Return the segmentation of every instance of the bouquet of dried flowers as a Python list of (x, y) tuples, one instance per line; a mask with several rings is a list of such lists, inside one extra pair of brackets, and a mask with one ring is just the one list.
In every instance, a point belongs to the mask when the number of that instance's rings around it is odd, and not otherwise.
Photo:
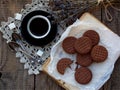
[(107, 8), (109, 6), (110, 6), (115, 9), (119, 11), (120, 11), (120, 10), (114, 7), (113, 4), (113, 3), (120, 2), (120, 0), (50, 0), (49, 5), (52, 11), (52, 14), (55, 15), (56, 19), (56, 22), (60, 23), (62, 22), (66, 22), (67, 25), (65, 26), (67, 26), (73, 23), (83, 12), (88, 11), (93, 8), (98, 7), (101, 5), (103, 5), (103, 6), (105, 9), (106, 16), (109, 21), (113, 20), (112, 19), (112, 17)]

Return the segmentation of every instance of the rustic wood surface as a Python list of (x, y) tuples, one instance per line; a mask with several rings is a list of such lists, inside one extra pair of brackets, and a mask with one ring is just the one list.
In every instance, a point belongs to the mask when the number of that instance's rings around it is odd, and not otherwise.
[[(2, 38), (2, 34), (0, 32), (0, 65), (1, 65), (5, 62), (6, 62), (4, 66), (0, 71), (1, 75), (0, 76), (0, 90), (64, 90), (64, 89), (57, 85), (50, 77), (43, 73), (40, 73), (42, 74), (36, 76), (34, 75), (28, 75), (28, 74), (27, 70), (24, 70), (23, 65), (24, 64), (20, 64), (19, 60), (15, 58), (15, 54), (11, 52), (7, 46), (6, 41)], [(7, 21), (7, 18), (10, 16), (14, 17), (14, 13), (19, 12), (21, 8), (23, 8), (25, 4), (30, 3), (31, 3), (32, 0), (0, 0), (0, 22), (3, 21)], [(102, 8), (97, 9), (97, 8), (93, 10), (90, 12), (94, 15), (105, 24), (110, 28), (116, 33), (119, 35), (120, 35), (120, 12), (118, 12), (114, 10), (111, 8), (109, 8), (111, 13), (112, 13), (113, 18), (114, 18), (112, 22), (108, 22), (105, 17), (104, 9)], [(120, 80), (120, 58), (119, 58), (115, 65), (115, 67), (110, 79), (107, 82), (100, 90), (120, 90), (120, 84), (119, 86)], [(120, 4), (116, 5), (120, 8)]]

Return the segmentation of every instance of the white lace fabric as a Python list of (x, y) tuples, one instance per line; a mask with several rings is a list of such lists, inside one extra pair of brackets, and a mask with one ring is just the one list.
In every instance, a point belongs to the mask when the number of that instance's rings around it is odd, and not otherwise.
[[(53, 45), (57, 42), (64, 31), (65, 29), (64, 30), (62, 26), (62, 29), (61, 27), (58, 23), (58, 31), (56, 37), (52, 42), (47, 45), (43, 47), (37, 47), (29, 44), (25, 41), (23, 39), (23, 44), (27, 52), (34, 57), (35, 57), (35, 52), (36, 54), (38, 50), (42, 50), (44, 52), (41, 58), (45, 61), (46, 60), (47, 60), (50, 55), (50, 52)], [(9, 17), (8, 20), (8, 22), (1, 22), (2, 27), (1, 25), (0, 30), (3, 34), (3, 38), (7, 40), (7, 43), (11, 41), (12, 39), (12, 37), (11, 36), (14, 31), (17, 33), (20, 33), (20, 29), (19, 28), (21, 24), (21, 20), (16, 20), (15, 18)], [(30, 12), (36, 10), (41, 10), (50, 12), (49, 11), (49, 4), (48, 6), (49, 0), (33, 0), (31, 4), (29, 4), (25, 5), (25, 7), (23, 10), (22, 8), (20, 13), (22, 16), (22, 18)], [(24, 63), (24, 69), (28, 69), (28, 73), (31, 74), (39, 74), (40, 72), (41, 70), (42, 72), (42, 65), (38, 64), (37, 64), (33, 66), (30, 62), (30, 61), (27, 56), (23, 53), (19, 51), (17, 52), (16, 53), (16, 57), (20, 59), (20, 63)], [(11, 30), (8, 26), (8, 25), (12, 24), (10, 23), (14, 23), (16, 27), (16, 28)]]

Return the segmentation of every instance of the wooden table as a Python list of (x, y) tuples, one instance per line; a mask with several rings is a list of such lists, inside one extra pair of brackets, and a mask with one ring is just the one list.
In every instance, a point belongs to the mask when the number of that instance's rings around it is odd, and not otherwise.
[[(2, 34), (0, 32), (0, 64), (4, 63), (5, 60), (6, 62), (4, 66), (0, 71), (2, 74), (2, 76), (0, 78), (0, 90), (64, 90), (64, 89), (57, 85), (50, 77), (43, 73), (40, 73), (42, 74), (36, 76), (34, 75), (28, 75), (28, 74), (27, 70), (24, 70), (23, 65), (24, 64), (20, 64), (19, 59), (17, 59), (15, 58), (15, 54), (10, 51), (7, 46), (6, 41), (2, 38)], [(0, 0), (0, 21), (7, 21), (7, 19), (10, 15), (11, 16), (13, 17), (14, 13), (19, 12), (24, 5), (28, 3), (31, 3), (32, 0)], [(105, 15), (104, 10), (105, 9), (101, 8), (97, 10), (96, 9), (92, 10), (92, 12), (91, 13), (97, 17), (100, 20), (104, 23), (116, 33), (119, 35), (120, 35), (120, 12), (118, 12), (110, 8), (110, 12), (112, 13), (113, 18), (114, 18), (112, 22), (108, 22), (106, 19)], [(115, 65), (115, 67), (110, 79), (107, 82), (100, 90), (120, 90), (120, 84), (119, 86), (120, 80), (120, 58), (119, 58)], [(120, 6), (120, 4), (117, 5)]]

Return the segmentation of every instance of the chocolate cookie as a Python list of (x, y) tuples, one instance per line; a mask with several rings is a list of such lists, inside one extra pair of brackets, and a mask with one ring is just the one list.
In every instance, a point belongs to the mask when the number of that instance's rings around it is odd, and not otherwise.
[(70, 60), (72, 59), (66, 58), (62, 58), (62, 60), (61, 58), (57, 64), (57, 69), (60, 74), (64, 74), (65, 71), (68, 66), (69, 68), (70, 64), (74, 63)]
[(82, 66), (86, 67), (92, 64), (93, 60), (92, 62), (92, 58), (89, 52), (88, 54), (80, 55), (82, 54), (77, 54), (76, 60), (77, 58), (77, 64), (81, 65)]
[(102, 62), (106, 60), (108, 55), (108, 52), (106, 48), (102, 46), (98, 45), (94, 46), (91, 52), (91, 56), (93, 60), (93, 61), (98, 62)]
[(99, 43), (100, 39), (99, 35), (96, 31), (92, 30), (89, 30), (87, 31), (82, 35), (88, 37), (92, 40), (92, 45), (97, 45)]
[(90, 38), (86, 37), (82, 37), (78, 39), (77, 39), (74, 46), (76, 51), (81, 54), (87, 54), (89, 51), (90, 53), (90, 51), (92, 47), (92, 42)]
[(76, 38), (71, 36), (72, 37), (68, 37), (63, 40), (62, 46), (65, 52), (71, 54), (75, 54), (76, 52), (74, 48), (74, 44), (77, 39)]
[(92, 73), (88, 68), (84, 67), (80, 67), (80, 68), (76, 70), (75, 75), (75, 80), (80, 84), (86, 84), (90, 82), (92, 78)]

